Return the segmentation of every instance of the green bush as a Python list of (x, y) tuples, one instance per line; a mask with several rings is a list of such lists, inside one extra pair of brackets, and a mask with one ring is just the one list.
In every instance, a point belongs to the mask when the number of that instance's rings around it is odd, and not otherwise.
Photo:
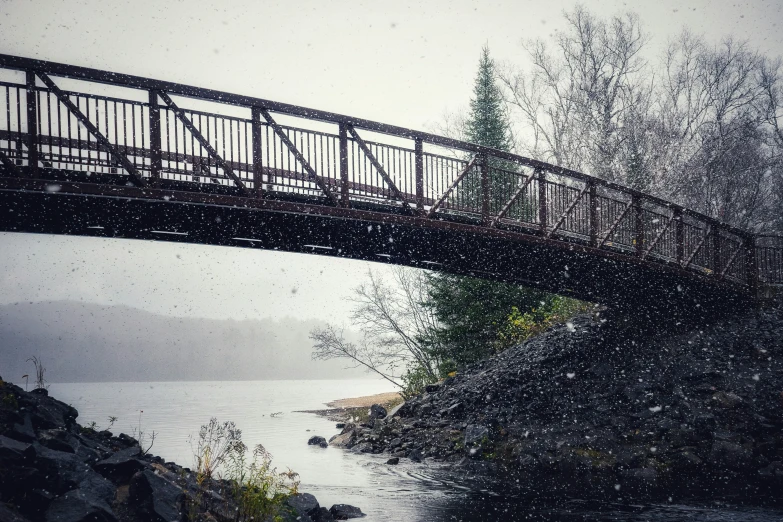
[(553, 326), (564, 323), (578, 314), (593, 311), (595, 305), (575, 299), (559, 296), (555, 296), (538, 309), (534, 308), (528, 312), (522, 313), (517, 307), (513, 307), (511, 312), (508, 316), (504, 327), (499, 333), (497, 343), (498, 350), (501, 351), (542, 333)]

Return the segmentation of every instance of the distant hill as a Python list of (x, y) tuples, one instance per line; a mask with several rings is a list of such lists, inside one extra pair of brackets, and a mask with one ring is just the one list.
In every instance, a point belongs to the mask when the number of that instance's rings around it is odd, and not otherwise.
[(286, 319), (279, 321), (265, 319), (237, 321), (164, 316), (125, 306), (108, 306), (67, 301), (10, 304), (0, 307), (0, 377), (17, 383), (23, 374), (33, 375), (33, 365), (25, 360), (35, 355), (41, 358), (47, 370), (46, 377), (52, 382), (209, 380), (316, 379), (360, 378), (368, 375), (359, 369), (347, 369), (344, 361), (312, 361), (308, 331), (321, 323), (311, 320)]

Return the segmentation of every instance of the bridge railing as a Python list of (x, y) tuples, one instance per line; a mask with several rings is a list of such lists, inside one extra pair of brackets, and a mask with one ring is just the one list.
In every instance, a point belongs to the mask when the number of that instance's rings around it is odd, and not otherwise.
[[(155, 187), (173, 183), (181, 190), (216, 190), (249, 197), (302, 198), (311, 203), (367, 208), (539, 235), (552, 240), (566, 241), (675, 267), (739, 285), (783, 284), (783, 244), (779, 238), (760, 237), (652, 196), (584, 174), (509, 153), (422, 132), (276, 102), (149, 79), (0, 54), (0, 93), (0, 168), (5, 174), (41, 178), (83, 172), (104, 183), (114, 175), (120, 182)], [(58, 84), (78, 79), (78, 89), (65, 90)]]

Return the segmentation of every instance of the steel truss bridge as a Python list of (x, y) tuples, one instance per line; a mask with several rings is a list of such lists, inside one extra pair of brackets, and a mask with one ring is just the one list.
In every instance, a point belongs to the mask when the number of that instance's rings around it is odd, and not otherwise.
[(522, 284), (611, 305), (668, 313), (702, 313), (750, 303), (783, 283), (783, 238), (749, 233), (683, 207), (613, 183), (539, 161), (469, 143), (404, 128), (258, 98), (87, 68), (0, 54), (0, 230), (173, 241), (303, 252), (408, 265)]

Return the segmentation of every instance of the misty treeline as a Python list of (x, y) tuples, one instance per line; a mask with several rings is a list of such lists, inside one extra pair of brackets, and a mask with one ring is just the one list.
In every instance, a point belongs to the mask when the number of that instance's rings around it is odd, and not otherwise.
[(783, 84), (780, 58), (765, 56), (744, 40), (728, 37), (713, 43), (687, 29), (668, 42), (663, 53), (656, 57), (638, 14), (630, 13), (602, 20), (580, 6), (564, 14), (564, 27), (545, 40), (527, 41), (523, 46), (528, 65), (524, 67), (505, 66), (497, 75), (515, 132), (517, 153), (614, 181), (680, 204), (742, 228), (758, 231), (783, 231)]

